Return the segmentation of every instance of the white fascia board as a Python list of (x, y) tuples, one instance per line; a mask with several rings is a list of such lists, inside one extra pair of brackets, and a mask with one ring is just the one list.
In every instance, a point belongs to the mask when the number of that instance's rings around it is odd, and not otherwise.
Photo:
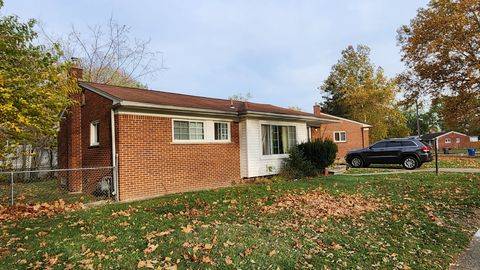
[(85, 83), (81, 82), (79, 82), (80, 87), (82, 87), (99, 95), (108, 99), (112, 100), (113, 104), (115, 105), (121, 102), (121, 99), (118, 98), (103, 91), (89, 85)]
[(148, 103), (128, 101), (122, 101), (117, 105), (121, 107), (132, 108), (138, 108), (145, 109), (158, 110), (182, 112), (215, 115), (236, 116), (239, 114), (236, 112), (232, 112), (216, 110), (204, 109), (188, 107), (183, 107), (167, 105), (163, 105)]
[(321, 113), (327, 115), (333, 118), (335, 118), (339, 120), (345, 121), (357, 124), (362, 125), (362, 127), (368, 127), (366, 128), (374, 127), (368, 124), (363, 123), (356, 121), (340, 117), (324, 113)]
[(339, 121), (323, 118), (306, 116), (294, 115), (289, 115), (273, 113), (262, 112), (250, 111), (246, 111), (248, 112), (242, 114), (241, 116), (242, 118), (255, 117), (263, 118), (268, 117), (266, 118), (281, 119), (293, 120), (304, 121), (314, 121), (320, 123), (338, 123)]
[(445, 133), (435, 138), (440, 138), (444, 136), (449, 134), (454, 133), (465, 136), (469, 137), (468, 135), (458, 132), (454, 131), (450, 131), (450, 132)]

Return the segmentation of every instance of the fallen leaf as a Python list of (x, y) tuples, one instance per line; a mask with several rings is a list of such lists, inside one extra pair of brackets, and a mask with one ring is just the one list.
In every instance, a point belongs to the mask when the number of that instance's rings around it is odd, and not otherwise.
[(278, 253), (276, 250), (273, 250), (269, 252), (268, 255), (268, 256), (272, 256)]
[(150, 254), (155, 251), (158, 247), (160, 245), (156, 244), (158, 245), (154, 245), (149, 243), (147, 247), (147, 248), (144, 249), (144, 254)]
[(182, 227), (182, 232), (187, 233), (185, 234), (189, 234), (193, 232), (193, 228), (192, 225), (188, 224), (186, 227)]
[(224, 259), (226, 264), (229, 265), (233, 265), (233, 260), (228, 256)]

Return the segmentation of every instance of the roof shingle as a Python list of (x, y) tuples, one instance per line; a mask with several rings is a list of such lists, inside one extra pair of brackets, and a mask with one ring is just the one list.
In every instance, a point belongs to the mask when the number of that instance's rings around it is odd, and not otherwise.
[(303, 112), (280, 107), (268, 104), (263, 104), (250, 102), (234, 101), (226, 99), (211, 98), (189, 95), (168, 92), (116, 86), (89, 82), (80, 82), (80, 86), (87, 88), (93, 88), (116, 98), (122, 101), (126, 101), (180, 107), (214, 110), (226, 112), (236, 112), (242, 114), (249, 112), (258, 112), (297, 116), (315, 117), (320, 119), (331, 118), (326, 116), (319, 117), (311, 113)]

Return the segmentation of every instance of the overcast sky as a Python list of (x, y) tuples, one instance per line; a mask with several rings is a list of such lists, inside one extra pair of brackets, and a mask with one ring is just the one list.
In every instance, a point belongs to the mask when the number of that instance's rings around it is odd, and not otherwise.
[(396, 41), (396, 30), (415, 16), (417, 9), (426, 5), (428, 0), (375, 0), (259, 1), (186, 1), (78, 0), (74, 1), (56, 0), (5, 0), (4, 13), (20, 15), (21, 19), (36, 18), (44, 24), (48, 32), (60, 35), (70, 31), (72, 24), (81, 31), (88, 25), (105, 25), (111, 15), (121, 24), (131, 26), (132, 36), (142, 39), (152, 38), (151, 49), (164, 52), (164, 64), (168, 69), (159, 73), (155, 77), (145, 78), (143, 82), (153, 89), (212, 97), (227, 98), (233, 94), (251, 92), (253, 102), (268, 103), (283, 106), (297, 106), (306, 111), (310, 111), (314, 102), (322, 100), (317, 88), (327, 77), (332, 65), (336, 63), (342, 50), (348, 45), (365, 44), (372, 49), (371, 61), (385, 69), (387, 75), (393, 76), (403, 69)]

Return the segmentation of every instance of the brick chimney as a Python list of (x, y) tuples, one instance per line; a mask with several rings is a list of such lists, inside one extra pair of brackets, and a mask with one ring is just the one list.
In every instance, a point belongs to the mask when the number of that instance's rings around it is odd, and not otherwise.
[(321, 108), (319, 104), (318, 103), (314, 103), (316, 104), (313, 106), (313, 114), (316, 115), (320, 115), (321, 113)]
[(83, 70), (80, 65), (79, 60), (79, 58), (73, 57), (71, 58), (72, 64), (72, 65), (70, 69), (70, 76), (78, 80), (82, 80), (83, 78)]
[[(73, 94), (71, 98), (79, 102), (68, 108), (65, 114), (65, 119), (61, 122), (59, 134), (57, 138), (58, 142), (58, 163), (61, 168), (75, 169), (82, 168), (82, 129), (81, 125), (82, 121), (82, 110), (81, 106), (82, 96), (82, 92)], [(65, 178), (67, 187), (70, 192), (82, 192), (83, 174), (82, 170), (76, 170), (64, 174), (63, 177)], [(83, 75), (83, 70), (79, 64), (79, 59), (73, 57), (71, 58), (72, 64), (69, 75), (77, 80), (81, 80)]]

